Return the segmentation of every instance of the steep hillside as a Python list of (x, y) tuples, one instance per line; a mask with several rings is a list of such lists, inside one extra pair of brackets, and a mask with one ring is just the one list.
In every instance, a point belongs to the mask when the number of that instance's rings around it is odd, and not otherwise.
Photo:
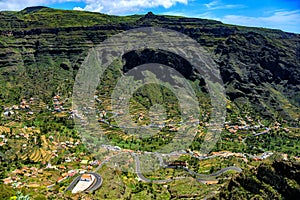
[[(294, 199), (299, 193), (299, 179), (300, 131), (299, 127), (300, 103), (300, 35), (277, 30), (229, 25), (213, 20), (156, 15), (151, 12), (145, 15), (121, 16), (113, 16), (91, 12), (58, 10), (40, 6), (27, 8), (21, 11), (0, 12), (0, 177), (5, 184), (1, 182), (0, 199), (8, 199), (20, 190), (36, 199), (92, 199), (96, 196), (103, 199), (169, 199), (180, 198), (207, 199), (211, 198), (224, 199)], [(216, 127), (210, 122), (212, 107), (204, 77), (188, 61), (176, 54), (160, 49), (141, 49), (125, 53), (121, 58), (115, 60), (105, 71), (96, 90), (92, 95), (95, 100), (93, 106), (82, 105), (83, 115), (77, 113), (79, 109), (72, 107), (73, 88), (76, 76), (90, 49), (111, 36), (131, 29), (154, 26), (171, 29), (186, 34), (198, 42), (208, 52), (218, 66), (226, 89), (227, 112), (224, 127)], [(199, 103), (199, 117), (188, 116), (187, 121), (182, 120), (179, 100), (174, 92), (167, 87), (153, 83), (144, 85), (136, 89), (129, 101), (129, 116), (120, 110), (113, 110), (110, 99), (118, 80), (135, 67), (147, 63), (158, 63), (172, 67), (184, 77), (194, 91)], [(167, 162), (169, 155), (160, 156), (155, 153), (156, 163), (150, 163), (149, 159), (141, 160), (141, 168), (159, 165), (160, 167), (152, 173), (138, 172), (139, 159), (137, 155), (148, 155), (177, 139), (177, 134), (181, 129), (192, 125), (195, 136), (191, 142), (179, 141), (189, 145), (175, 162)], [(92, 194), (85, 193), (74, 195), (65, 191), (77, 174), (84, 170), (95, 170), (103, 177), (103, 186)], [(127, 117), (133, 124), (144, 128), (155, 127), (155, 134), (148, 137), (126, 133)], [(210, 152), (205, 153), (201, 152), (203, 141), (213, 138), (205, 138), (210, 129), (221, 131), (221, 136)], [(88, 116), (92, 118), (95, 126), (90, 126), (93, 131), (102, 133), (101, 138), (91, 134), (84, 138), (80, 137), (88, 130), (75, 127), (77, 118), (85, 129)], [(174, 73), (160, 68), (156, 71), (181, 83), (181, 79)], [(116, 121), (118, 116), (127, 116), (124, 126)], [(154, 184), (156, 180), (175, 178), (173, 181)], [(102, 137), (109, 140), (109, 145), (96, 146), (102, 142)], [(124, 161), (114, 156), (128, 154)], [(181, 89), (178, 93), (188, 94)], [(122, 165), (116, 168), (116, 163)], [(207, 176), (209, 180), (202, 180)], [(103, 153), (104, 157), (97, 155)]]
[(262, 164), (258, 167), (249, 171), (244, 172), (230, 181), (228, 185), (224, 188), (220, 195), (218, 199), (252, 199), (250, 198), (259, 199), (296, 199), (300, 195), (299, 176), (299, 163), (288, 162), (284, 161), (276, 161), (271, 164)]
[[(300, 35), (287, 33), (277, 30), (241, 27), (223, 24), (217, 21), (167, 16), (159, 16), (149, 13), (144, 16), (135, 16), (119, 17), (87, 12), (56, 10), (44, 7), (31, 7), (18, 12), (0, 12), (0, 53), (1, 81), (1, 97), (1, 101), (8, 99), (18, 100), (23, 96), (35, 94), (49, 95), (60, 86), (70, 88), (77, 71), (86, 55), (89, 48), (99, 43), (109, 36), (126, 30), (144, 26), (158, 26), (178, 31), (188, 35), (199, 42), (202, 46), (210, 52), (220, 69), (229, 99), (234, 102), (240, 107), (250, 107), (253, 113), (258, 113), (266, 117), (280, 117), (293, 120), (299, 118), (300, 92)], [(165, 63), (170, 61), (161, 61), (166, 57), (164, 56), (152, 61)], [(70, 81), (68, 86), (64, 80)]]

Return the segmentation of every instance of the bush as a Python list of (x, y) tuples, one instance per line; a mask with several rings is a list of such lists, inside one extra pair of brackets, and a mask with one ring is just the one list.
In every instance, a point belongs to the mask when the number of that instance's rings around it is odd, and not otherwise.
[(10, 187), (2, 183), (0, 185), (0, 199), (10, 199), (11, 196), (12, 198), (15, 194), (15, 191)]

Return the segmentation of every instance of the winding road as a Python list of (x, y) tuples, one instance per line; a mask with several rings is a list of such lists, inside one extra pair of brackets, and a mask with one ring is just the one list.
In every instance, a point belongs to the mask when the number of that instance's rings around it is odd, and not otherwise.
[(98, 174), (93, 172), (89, 172), (86, 174), (91, 174), (95, 176), (96, 180), (95, 181), (86, 191), (91, 192), (95, 190), (99, 189), (102, 184), (103, 180), (101, 176)]
[(102, 162), (101, 163), (93, 172), (95, 173), (102, 168), (102, 166), (114, 157), (118, 156), (122, 154), (130, 154), (127, 152), (124, 152), (114, 155), (107, 159)]
[[(160, 162), (160, 166), (164, 168), (175, 168), (179, 167), (186, 171), (191, 175), (195, 177), (197, 181), (206, 181), (213, 177), (217, 177), (228, 171), (234, 171), (241, 172), (242, 170), (241, 168), (233, 166), (224, 168), (214, 173), (210, 174), (200, 174), (193, 171), (183, 166), (170, 166), (166, 165), (163, 159), (161, 154), (160, 154), (156, 152), (154, 154), (156, 155)], [(185, 177), (177, 177), (170, 179), (158, 180), (154, 180), (147, 178), (142, 174), (140, 164), (139, 156), (135, 153), (129, 153), (134, 157), (135, 163), (135, 171), (139, 179), (140, 180), (144, 182), (151, 183), (155, 183), (162, 184), (167, 183), (172, 181), (187, 178)], [(87, 174), (91, 174), (95, 176), (96, 180), (95, 181), (86, 191), (91, 192), (98, 189), (102, 184), (103, 180), (101, 176), (100, 175), (96, 173), (100, 168), (112, 158), (120, 155), (121, 154), (126, 154), (129, 152), (122, 152), (122, 153), (114, 155), (111, 157), (105, 160), (92, 172), (87, 172)], [(71, 191), (76, 185), (82, 176), (80, 175), (76, 177), (66, 189), (67, 192), (67, 190)]]
[(66, 189), (65, 191), (72, 191), (72, 190), (79, 181), (81, 177), (81, 175), (80, 175), (76, 177), (70, 184)]
[[(98, 174), (94, 172), (88, 172), (85, 174), (90, 174), (94, 176), (95, 176), (95, 181), (89, 188), (84, 191), (86, 192), (91, 192), (98, 189), (102, 184), (103, 180), (101, 176)], [(82, 175), (80, 175), (76, 177), (66, 189), (65, 191), (72, 191), (73, 189), (80, 180), (80, 179)]]
[(145, 182), (161, 183), (165, 183), (173, 181), (174, 179), (158, 180), (152, 180), (145, 177), (144, 176), (141, 172), (140, 167), (140, 161), (138, 157), (139, 156), (134, 153), (132, 153), (133, 157), (135, 158), (136, 168), (136, 173), (140, 180), (144, 181)]
[[(190, 174), (197, 177), (197, 176), (201, 178), (197, 178), (198, 181), (205, 181), (212, 177), (216, 177), (219, 176), (228, 171), (234, 171), (241, 172), (242, 170), (241, 168), (233, 166), (231, 166), (222, 169), (214, 173), (210, 174), (200, 174), (195, 172), (191, 170), (186, 167), (179, 167), (181, 168), (188, 172)], [(132, 153), (133, 157), (135, 158), (136, 168), (136, 173), (140, 180), (145, 181), (143, 182), (161, 183), (165, 183), (173, 181), (177, 179), (181, 179), (186, 177), (177, 177), (172, 179), (158, 180), (152, 180), (145, 177), (144, 176), (141, 171), (140, 166), (140, 161), (138, 155), (134, 153)], [(155, 153), (158, 157), (159, 161), (160, 159), (161, 166), (163, 166), (166, 168), (174, 168), (176, 167), (167, 166), (164, 162), (160, 154), (156, 153)]]

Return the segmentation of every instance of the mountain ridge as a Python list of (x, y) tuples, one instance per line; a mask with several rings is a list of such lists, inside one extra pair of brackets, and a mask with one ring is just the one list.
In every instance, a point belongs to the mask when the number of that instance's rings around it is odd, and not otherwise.
[[(153, 14), (125, 16), (112, 16), (93, 12), (60, 10), (44, 7), (30, 7), (18, 12), (8, 11), (0, 13), (0, 131), (1, 135), (0, 176), (8, 184), (0, 183), (2, 199), (9, 199), (20, 190), (27, 193), (35, 199), (99, 198), (108, 199), (141, 199), (145, 198), (162, 199), (187, 198), (208, 199), (283, 199), (294, 198), (299, 192), (299, 155), (300, 73), (300, 35), (279, 30), (228, 25), (212, 20), (157, 15)], [(201, 149), (210, 127), (214, 128), (211, 118), (212, 107), (209, 93), (202, 75), (188, 61), (176, 54), (160, 49), (142, 49), (126, 52), (104, 71), (93, 97), (94, 107), (84, 105), (77, 109), (72, 103), (74, 85), (78, 72), (83, 65), (90, 49), (116, 34), (138, 28), (154, 26), (180, 32), (197, 41), (218, 66), (226, 92), (226, 121), (221, 129), (220, 138), (209, 154), (202, 154)], [(126, 132), (115, 117), (123, 113), (112, 110), (111, 97), (119, 79), (132, 69), (145, 63), (160, 63), (178, 71), (194, 91), (199, 104), (199, 117), (189, 117), (187, 122), (181, 119), (180, 103), (171, 89), (159, 84), (146, 84), (136, 90), (130, 100), (128, 120), (141, 127), (158, 127), (159, 133), (148, 138)], [(239, 174), (230, 171), (204, 183), (176, 168), (162, 168), (152, 174), (144, 173), (151, 180), (174, 177), (187, 177), (164, 185), (140, 182), (132, 171), (121, 171), (121, 167), (130, 168), (135, 160), (129, 158), (117, 168), (115, 154), (136, 152), (136, 155), (155, 151), (166, 144), (170, 144), (178, 131), (190, 123), (196, 128), (197, 134), (178, 161), (188, 169), (198, 173), (213, 174), (219, 170), (233, 166), (242, 170)], [(101, 175), (104, 183), (99, 190), (91, 194), (82, 193), (74, 195), (63, 191), (72, 180), (73, 172), (85, 169), (92, 170), (93, 166)], [(109, 142), (104, 149), (98, 149), (105, 154), (103, 158), (96, 153), (97, 135), (89, 135), (85, 119), (90, 116), (96, 126), (90, 126), (92, 130), (99, 130)], [(169, 77), (168, 70), (154, 71), (166, 75), (162, 77), (163, 81)], [(181, 81), (175, 73), (174, 82)], [(66, 177), (70, 177), (63, 182), (59, 182)], [(148, 70), (149, 75), (155, 74)]]
[(300, 63), (299, 59), (300, 51), (300, 34), (288, 33), (279, 30), (228, 25), (212, 20), (156, 15), (151, 12), (143, 16), (139, 15), (125, 16), (112, 16), (99, 13), (76, 11), (59, 10), (45, 7), (30, 7), (18, 12), (0, 12), (0, 53), (2, 57), (0, 61), (1, 67), (28, 67), (34, 65), (52, 65), (52, 70), (58, 72), (62, 63), (68, 63), (70, 71), (63, 70), (62, 74), (70, 74), (63, 78), (59, 71), (58, 79), (70, 78), (74, 77), (82, 62), (89, 48), (102, 42), (111, 35), (135, 28), (151, 26), (157, 26), (181, 32), (193, 38), (208, 51), (219, 66), (229, 99), (238, 104), (250, 104), (257, 112), (269, 117), (276, 115), (283, 118), (294, 119), (299, 118), (300, 92)]

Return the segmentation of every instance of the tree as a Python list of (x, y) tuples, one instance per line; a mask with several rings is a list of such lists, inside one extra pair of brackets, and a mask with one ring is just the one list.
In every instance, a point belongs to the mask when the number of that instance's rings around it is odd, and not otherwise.
[(25, 196), (19, 191), (18, 190), (17, 194), (16, 198), (17, 196), (16, 200), (30, 200), (30, 199), (29, 195), (25, 195)]

